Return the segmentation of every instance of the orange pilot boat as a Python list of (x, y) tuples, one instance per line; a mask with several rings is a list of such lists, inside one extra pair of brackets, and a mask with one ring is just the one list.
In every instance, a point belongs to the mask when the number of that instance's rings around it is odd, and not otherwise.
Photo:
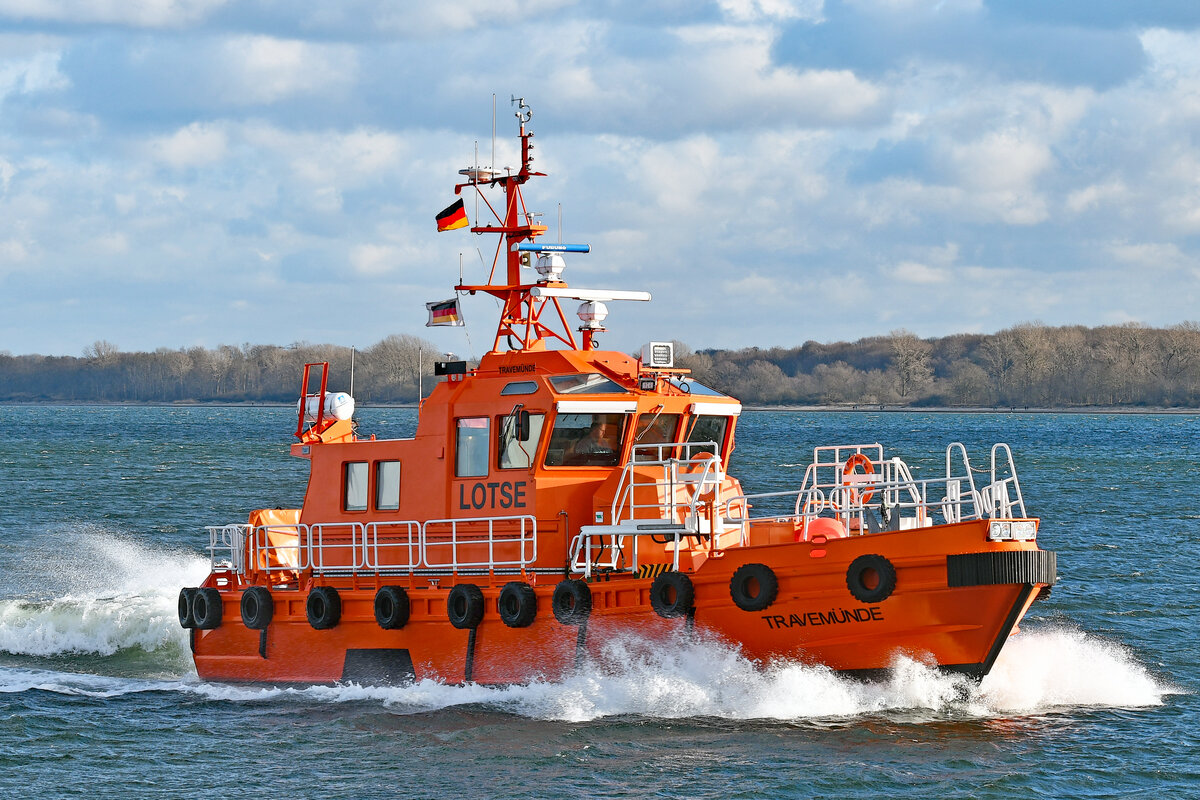
[[(562, 279), (563, 253), (587, 252), (587, 246), (539, 243), (546, 230), (525, 208), (521, 187), (533, 177), (528, 109), (520, 106), (520, 170), (466, 169), (455, 193), (470, 190), (495, 215), (495, 223), (470, 228), (500, 238), (488, 283), (456, 286), (456, 291), (493, 294), (503, 305), (494, 344), (474, 368), (455, 361), (436, 365), (444, 379), (423, 402), (412, 439), (379, 440), (356, 435), (351, 397), (329, 391), (326, 364), (305, 365), (293, 455), (311, 462), (303, 508), (251, 511), (247, 523), (209, 527), (212, 570), (201, 587), (182, 589), (178, 605), (200, 678), (220, 681), (299, 682), (438, 680), (508, 683), (561, 676), (611, 637), (630, 634), (657, 639), (692, 630), (729, 642), (755, 661), (799, 660), (865, 676), (886, 669), (901, 655), (982, 678), (1027, 610), (1056, 580), (1056, 554), (1037, 548), (1038, 519), (1028, 516), (1010, 449), (998, 443), (983, 466), (973, 466), (963, 444), (946, 447), (944, 477), (917, 480), (905, 461), (876, 444), (817, 446), (799, 489), (751, 494), (727, 470), (741, 404), (692, 380), (674, 365), (671, 343), (650, 342), (637, 357), (595, 348), (611, 300), (650, 300), (644, 292), (572, 289)], [(573, 331), (560, 303), (578, 300), (581, 327)], [(536, 266), (537, 280), (522, 281), (526, 266)]]

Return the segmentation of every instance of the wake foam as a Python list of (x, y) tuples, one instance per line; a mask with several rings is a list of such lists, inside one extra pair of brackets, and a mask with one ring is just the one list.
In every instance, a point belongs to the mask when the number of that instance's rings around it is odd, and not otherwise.
[(726, 645), (701, 641), (650, 642), (633, 638), (616, 639), (606, 644), (599, 656), (565, 679), (512, 686), (448, 685), (431, 679), (393, 688), (350, 684), (296, 688), (241, 686), (185, 680), (159, 681), (70, 674), (36, 670), (0, 670), (0, 692), (36, 690), (104, 697), (143, 692), (179, 692), (220, 703), (376, 704), (399, 714), (428, 713), (451, 707), (473, 706), (540, 720), (578, 722), (617, 717), (664, 719), (711, 718), (738, 721), (760, 720), (828, 725), (851, 724), (862, 717), (882, 717), (912, 724), (954, 719), (1038, 715), (1085, 707), (1135, 708), (1161, 705), (1164, 696), (1182, 691), (1155, 679), (1125, 648), (1073, 629), (1025, 630), (1010, 641), (992, 672), (979, 686), (960, 676), (945, 675), (917, 661), (899, 658), (885, 681), (861, 682), (845, 678), (823, 667), (783, 662), (760, 669)]
[(833, 722), (875, 714), (912, 720), (1030, 715), (1086, 706), (1132, 708), (1160, 705), (1164, 696), (1180, 691), (1155, 678), (1126, 648), (1068, 627), (1026, 628), (1007, 643), (990, 675), (979, 685), (959, 676), (945, 675), (917, 661), (899, 658), (884, 681), (860, 682), (841, 677), (827, 668), (790, 662), (757, 667), (728, 645), (696, 638), (652, 642), (632, 637), (614, 638), (577, 671), (559, 680), (540, 680), (509, 687), (453, 686), (429, 679), (398, 687), (345, 685), (299, 688), (245, 687), (197, 682), (175, 610), (179, 587), (199, 584), (208, 570), (207, 560), (196, 555), (150, 547), (101, 529), (86, 526), (61, 539), (56, 558), (38, 557), (35, 563), (56, 565), (49, 574), (19, 576), (9, 584), (26, 587), (25, 597), (0, 600), (0, 653), (59, 661), (82, 655), (81, 671), (120, 672), (112, 662), (96, 663), (95, 659), (137, 651), (156, 654), (148, 671), (143, 667), (129, 674), (166, 674), (172, 678), (162, 681), (8, 667), (0, 668), (0, 692), (39, 690), (107, 696), (149, 691), (179, 691), (221, 702), (375, 702), (398, 713), (422, 713), (455, 706), (476, 705), (537, 719), (579, 722), (618, 716)]
[[(125, 650), (167, 651), (172, 667), (186, 669), (190, 659), (182, 659), (187, 640), (177, 620), (176, 603), (180, 587), (199, 583), (207, 572), (207, 560), (193, 554), (150, 547), (93, 526), (82, 526), (56, 537), (56, 547), (33, 551), (23, 562), (30, 570), (8, 581), (25, 596), (0, 600), (0, 652), (12, 655), (46, 657), (82, 655), (111, 656)], [(45, 572), (33, 574), (35, 567)]]

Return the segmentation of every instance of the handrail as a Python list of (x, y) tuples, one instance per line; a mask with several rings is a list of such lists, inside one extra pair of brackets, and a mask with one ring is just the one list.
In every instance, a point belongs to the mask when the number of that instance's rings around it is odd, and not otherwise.
[[(293, 573), (310, 569), (317, 574), (348, 571), (356, 573), (377, 574), (383, 571), (413, 571), (420, 569), (504, 568), (509, 567), (525, 568), (537, 562), (537, 519), (531, 515), (427, 520), (423, 523), (412, 520), (257, 525), (235, 524), (207, 526), (211, 568), (225, 567), (243, 576), (248, 572)], [(449, 526), (449, 541), (442, 541), (432, 530), (442, 526)], [(468, 557), (468, 549), (486, 546), (486, 558)], [(512, 533), (496, 528), (507, 523), (517, 523)], [(480, 526), (479, 532), (461, 529), (468, 525)], [(449, 560), (438, 558), (445, 548), (449, 550)], [(281, 537), (292, 538), (282, 544), (277, 541)]]
[[(831, 514), (848, 526), (855, 519), (860, 533), (870, 530), (866, 514), (876, 512), (890, 520), (888, 529), (895, 530), (910, 525), (921, 527), (931, 524), (932, 514), (939, 513), (948, 524), (973, 519), (1002, 519), (1025, 518), (1027, 514), (1010, 447), (998, 443), (991, 450), (991, 482), (985, 487), (977, 487), (965, 446), (960, 442), (953, 442), (946, 449), (946, 473), (944, 477), (916, 479), (908, 465), (899, 457), (884, 459), (881, 445), (845, 445), (814, 448), (814, 461), (807, 466), (800, 490), (738, 495), (725, 499), (720, 511), (729, 523), (745, 526), (758, 520), (792, 521), (803, 539), (807, 534), (808, 522), (824, 514)], [(857, 475), (852, 482), (842, 471), (845, 460), (855, 453), (866, 453), (874, 471), (867, 476)], [(775, 511), (752, 516), (750, 509), (759, 501), (782, 497), (795, 497), (791, 515)], [(733, 508), (739, 505), (744, 509), (742, 516), (733, 516)], [(956, 455), (961, 458), (961, 473), (955, 470)], [(879, 519), (874, 519), (875, 530), (883, 528)], [(912, 519), (894, 516), (908, 512)], [(865, 500), (869, 493), (873, 502)]]
[[(698, 442), (673, 442), (634, 444), (629, 459), (624, 465), (610, 509), (610, 518), (615, 525), (625, 520), (639, 519), (638, 510), (655, 510), (647, 519), (683, 520), (687, 524), (700, 525), (697, 510), (702, 495), (715, 489), (718, 495), (714, 502), (720, 503), (719, 493), (721, 484), (725, 477), (717, 443), (710, 441)], [(652, 503), (636, 503), (636, 493), (639, 488), (649, 490), (657, 500)], [(638, 481), (638, 470), (653, 472), (656, 467), (661, 470), (661, 478)], [(696, 487), (687, 501), (679, 501), (679, 491), (688, 485)], [(687, 453), (685, 458), (679, 458), (669, 455), (677, 450)], [(715, 530), (715, 520), (710, 520), (710, 527)]]

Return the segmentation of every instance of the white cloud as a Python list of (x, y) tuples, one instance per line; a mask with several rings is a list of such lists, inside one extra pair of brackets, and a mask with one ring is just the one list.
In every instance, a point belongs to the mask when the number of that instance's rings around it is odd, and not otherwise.
[(723, 117), (758, 119), (767, 107), (782, 119), (797, 119), (822, 124), (843, 124), (878, 116), (886, 96), (880, 88), (858, 77), (850, 70), (811, 69), (801, 70), (772, 63), (771, 51), (776, 35), (771, 29), (748, 26), (693, 26), (676, 29), (676, 35), (686, 48), (667, 68), (666, 78), (683, 101), (701, 108), (718, 109)]
[(61, 52), (42, 51), (25, 57), (4, 60), (0, 60), (0, 102), (9, 95), (38, 93), (65, 89), (70, 86), (70, 80), (59, 70)]
[(80, 24), (113, 24), (147, 28), (168, 28), (181, 27), (204, 19), (213, 11), (226, 4), (229, 0), (0, 0), (0, 14), (15, 19)]
[(823, 22), (824, 0), (718, 0), (718, 6), (728, 19), (737, 22), (753, 22), (762, 19), (781, 21), (797, 19), (813, 22)]
[(0, 261), (9, 262), (20, 262), (25, 260), (28, 256), (28, 252), (24, 243), (15, 238), (11, 238), (6, 240), (0, 240)]
[(151, 141), (149, 147), (155, 158), (175, 168), (202, 166), (220, 161), (225, 158), (228, 146), (228, 135), (222, 126), (200, 123), (194, 123), (166, 137), (160, 137)]
[(371, 244), (364, 244), (352, 248), (350, 254), (350, 263), (354, 270), (362, 275), (377, 276), (386, 274), (394, 270), (402, 260), (397, 248), (392, 246)]
[(937, 284), (946, 282), (950, 276), (946, 270), (911, 261), (902, 261), (891, 270), (892, 275), (901, 282), (920, 284)]
[(1093, 210), (1105, 205), (1116, 204), (1128, 199), (1130, 193), (1128, 188), (1121, 180), (1112, 180), (1104, 183), (1091, 184), (1081, 189), (1070, 192), (1067, 197), (1066, 206), (1071, 212), (1078, 213)]
[(1152, 61), (1151, 69), (1168, 80), (1177, 80), (1181, 78), (1200, 78), (1200, 31), (1179, 31), (1160, 28), (1150, 28), (1141, 33), (1140, 42)]
[(222, 45), (221, 68), (225, 76), (224, 91), (229, 102), (240, 104), (270, 104), (296, 95), (334, 91), (348, 87), (357, 75), (357, 56), (354, 48), (344, 45), (312, 44), (304, 41), (281, 39), (265, 36), (243, 36), (229, 39)]

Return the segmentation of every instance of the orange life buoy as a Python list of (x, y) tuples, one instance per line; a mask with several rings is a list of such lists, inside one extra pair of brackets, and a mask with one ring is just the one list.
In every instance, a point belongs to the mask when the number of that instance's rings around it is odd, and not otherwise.
[(868, 487), (861, 490), (861, 499), (859, 489), (853, 487), (854, 482), (846, 477), (853, 474), (853, 470), (858, 466), (862, 466), (864, 475), (874, 474), (873, 464), (864, 453), (855, 453), (848, 458), (842, 468), (843, 486), (847, 487), (848, 498), (851, 505), (858, 505), (868, 503), (874, 494), (874, 488)]

